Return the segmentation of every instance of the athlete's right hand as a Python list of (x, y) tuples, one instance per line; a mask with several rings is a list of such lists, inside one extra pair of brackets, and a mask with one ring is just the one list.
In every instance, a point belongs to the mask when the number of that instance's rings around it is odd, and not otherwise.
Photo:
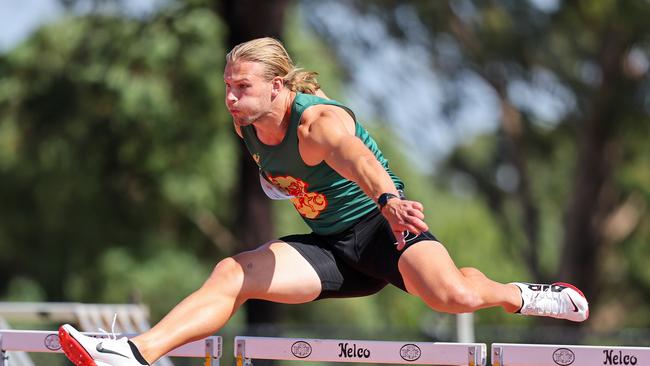
[(428, 226), (424, 221), (423, 205), (419, 202), (406, 200), (392, 199), (385, 204), (381, 211), (391, 227), (397, 243), (397, 250), (402, 250), (406, 244), (404, 233), (407, 231), (416, 235), (428, 230)]

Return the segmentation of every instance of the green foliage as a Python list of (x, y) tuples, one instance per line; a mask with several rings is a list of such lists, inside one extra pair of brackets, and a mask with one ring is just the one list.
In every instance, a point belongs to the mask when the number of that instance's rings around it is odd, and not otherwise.
[(6, 301), (17, 301), (36, 302), (45, 300), (45, 296), (44, 291), (40, 284), (32, 279), (18, 276), (11, 279), (10, 284), (9, 282), (6, 298), (5, 296)]
[(291, 8), (286, 17), (288, 21), (285, 28), (285, 43), (287, 50), (298, 67), (318, 72), (318, 80), (321, 87), (330, 98), (339, 100), (343, 90), (342, 77), (343, 68), (338, 63), (334, 55), (323, 40), (319, 39), (315, 33), (308, 28), (301, 17), (297, 7)]
[[(131, 286), (132, 282), (116, 274), (136, 271), (135, 276), (152, 277), (142, 282), (142, 299), (151, 299), (158, 315), (178, 299), (178, 294), (162, 301), (161, 296), (187, 291), (199, 283), (192, 273), (206, 275), (206, 271), (223, 252), (216, 249), (194, 220), (198, 212), (209, 212), (229, 224), (228, 194), (232, 188), (236, 145), (223, 103), (221, 78), (223, 67), (222, 24), (210, 9), (199, 7), (178, 7), (162, 12), (147, 21), (96, 15), (66, 18), (42, 29), (27, 42), (0, 58), (3, 77), (0, 82), (0, 199), (0, 248), (5, 249), (0, 257), (0, 291), (6, 292), (9, 278), (24, 273), (41, 285), (49, 300), (128, 301), (133, 289), (105, 286), (107, 278)], [(189, 280), (185, 286), (161, 287), (171, 283), (170, 275)], [(188, 262), (186, 256), (191, 252), (198, 254), (202, 262)], [(158, 274), (147, 266), (170, 269)], [(107, 265), (123, 271), (102, 272)], [(169, 263), (175, 256), (179, 261), (176, 268)]]
[[(592, 321), (584, 324), (594, 330), (613, 330), (625, 325), (646, 326), (648, 319), (648, 309), (631, 312), (624, 309), (638, 309), (640, 299), (648, 297), (650, 284), (641, 263), (648, 261), (647, 239), (650, 167), (648, 143), (650, 114), (648, 107), (650, 6), (644, 2), (586, 1), (581, 2), (441, 1), (336, 1), (338, 7), (348, 7), (376, 32), (360, 32), (351, 37), (336, 29), (336, 23), (319, 14), (333, 4), (304, 0), (311, 7), (315, 7), (313, 23), (335, 51), (349, 59), (350, 48), (366, 49), (370, 55), (394, 44), (417, 47), (431, 60), (431, 68), (441, 84), (442, 101), (435, 101), (443, 111), (440, 127), (453, 123), (458, 110), (472, 109), (472, 99), (464, 98), (467, 76), (476, 77), (487, 91), (485, 95), (501, 113), (494, 131), (456, 148), (424, 191), (415, 196), (426, 204), (429, 224), (460, 266), (475, 265), (497, 280), (555, 281), (560, 278), (580, 286), (590, 299)], [(392, 84), (390, 78), (383, 84), (384, 98), (392, 98), (405, 79)], [(394, 128), (412, 128), (424, 135), (423, 127), (402, 122)], [(409, 196), (413, 197), (413, 179), (406, 179)], [(491, 312), (480, 312), (482, 322), (492, 318)], [(383, 90), (375, 88), (369, 95), (379, 95)]]
[[(101, 294), (99, 301), (103, 303), (119, 303), (129, 298), (148, 305), (151, 312), (151, 319), (155, 322), (160, 319), (183, 298), (198, 288), (209, 275), (209, 269), (192, 253), (183, 252), (176, 250), (153, 251), (151, 257), (135, 262), (124, 248), (115, 248), (103, 253), (98, 269), (106, 285)], [(80, 287), (89, 285), (81, 282)], [(81, 294), (85, 290), (81, 288)]]

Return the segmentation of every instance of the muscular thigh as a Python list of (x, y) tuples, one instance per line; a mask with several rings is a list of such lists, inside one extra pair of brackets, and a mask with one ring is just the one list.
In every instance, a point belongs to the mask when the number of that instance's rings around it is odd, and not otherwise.
[(444, 246), (440, 243), (436, 241), (425, 241), (416, 244), (405, 250), (400, 259), (399, 264), (399, 269), (405, 282), (407, 291), (415, 295), (432, 297), (439, 293), (445, 293), (451, 288), (456, 288), (462, 285), (462, 277), (461, 273), (456, 266)]
[(318, 297), (321, 291), (321, 282), (316, 272), (307, 260), (295, 249), (283, 241), (272, 241), (254, 250), (241, 253), (233, 257), (243, 271), (244, 275), (242, 290), (248, 298), (260, 299), (285, 303), (302, 303), (311, 301)]

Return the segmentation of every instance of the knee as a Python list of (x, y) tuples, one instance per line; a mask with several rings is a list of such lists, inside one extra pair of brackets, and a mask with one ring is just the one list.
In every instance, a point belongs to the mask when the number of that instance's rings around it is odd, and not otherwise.
[(233, 257), (228, 257), (217, 263), (207, 281), (204, 283), (203, 288), (216, 293), (233, 296), (240, 296), (242, 291), (244, 279), (244, 272), (240, 264)]
[(472, 288), (466, 285), (455, 284), (451, 286), (447, 286), (444, 295), (442, 299), (445, 305), (444, 306), (450, 313), (459, 313), (472, 312), (481, 308), (482, 300), (479, 294)]
[(482, 272), (475, 268), (471, 267), (465, 267), (459, 269), (463, 275), (463, 276), (468, 277), (486, 277)]

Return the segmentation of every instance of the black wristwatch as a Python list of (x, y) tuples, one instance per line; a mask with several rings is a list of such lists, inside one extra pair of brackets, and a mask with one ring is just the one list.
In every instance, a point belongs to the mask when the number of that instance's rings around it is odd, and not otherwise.
[(389, 200), (393, 198), (401, 198), (396, 195), (391, 193), (382, 193), (379, 197), (377, 201), (379, 208), (380, 212), (388, 202), (388, 200)]

